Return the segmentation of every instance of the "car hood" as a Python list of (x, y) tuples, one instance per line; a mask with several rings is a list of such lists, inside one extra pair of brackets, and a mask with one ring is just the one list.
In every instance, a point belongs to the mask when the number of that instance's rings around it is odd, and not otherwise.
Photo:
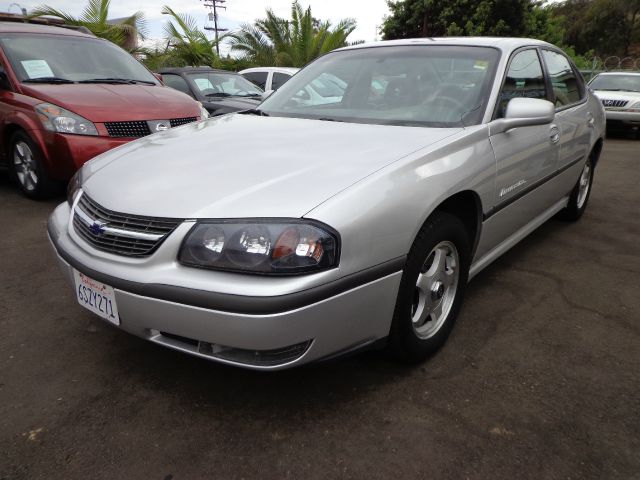
[[(88, 195), (104, 207), (118, 212), (142, 215), (183, 218), (300, 217), (327, 199), (366, 176), (409, 154), (459, 132), (461, 128), (429, 128), (370, 125), (240, 114), (231, 114), (187, 125), (143, 138), (100, 156), (85, 165), (83, 188)], [(395, 188), (391, 179), (388, 188)]]
[(230, 113), (236, 111), (250, 109), (254, 108), (262, 102), (261, 98), (248, 98), (236, 97), (214, 98), (201, 99), (201, 102), (206, 109), (213, 114), (218, 115), (225, 113)]
[(616, 91), (598, 90), (594, 90), (595, 95), (600, 99), (621, 100), (640, 101), (640, 92), (626, 91)]
[(35, 85), (31, 84), (21, 84), (22, 89), (25, 94), (62, 107), (84, 117), (93, 122), (101, 122), (131, 120), (160, 120), (196, 116), (200, 115), (199, 105), (189, 96), (168, 87), (144, 85), (100, 84), (64, 84), (60, 85), (48, 84)]

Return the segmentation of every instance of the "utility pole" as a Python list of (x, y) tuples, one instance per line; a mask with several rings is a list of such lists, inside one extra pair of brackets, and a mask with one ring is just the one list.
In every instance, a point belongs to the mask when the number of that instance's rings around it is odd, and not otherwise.
[(213, 20), (215, 26), (205, 26), (204, 29), (210, 31), (215, 31), (216, 51), (218, 56), (220, 55), (219, 48), (219, 37), (218, 32), (223, 32), (229, 29), (218, 27), (218, 16), (217, 9), (226, 9), (226, 6), (222, 5), (227, 2), (224, 0), (202, 0), (204, 6), (210, 9), (209, 18), (210, 21)]

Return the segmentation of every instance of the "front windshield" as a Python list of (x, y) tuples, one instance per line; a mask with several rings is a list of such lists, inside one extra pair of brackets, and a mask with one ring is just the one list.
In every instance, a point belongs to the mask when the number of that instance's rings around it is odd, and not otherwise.
[(0, 40), (4, 51), (7, 55), (19, 80), (23, 82), (47, 81), (49, 79), (57, 79), (61, 81), (91, 81), (97, 79), (112, 79), (135, 80), (154, 85), (159, 84), (154, 76), (128, 53), (111, 43), (104, 40), (75, 36), (32, 34), (3, 34)]
[(195, 72), (188, 75), (199, 91), (201, 95), (208, 97), (223, 96), (258, 97), (262, 95), (263, 91), (258, 87), (240, 75), (221, 73)]
[(463, 46), (425, 46), (390, 46), (339, 51), (322, 57), (299, 72), (263, 103), (259, 109), (269, 115), (349, 122), (443, 127), (476, 124), (481, 121), (495, 73), (500, 51), (492, 48)]
[(615, 75), (600, 75), (594, 78), (590, 84), (590, 87), (595, 90), (624, 91), (631, 91), (640, 92), (640, 75), (629, 75), (617, 74)]

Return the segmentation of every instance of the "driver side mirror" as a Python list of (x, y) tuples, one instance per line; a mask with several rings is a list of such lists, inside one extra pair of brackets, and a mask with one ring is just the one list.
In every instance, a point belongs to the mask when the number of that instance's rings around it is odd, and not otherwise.
[(518, 97), (510, 100), (507, 106), (504, 118), (494, 120), (489, 125), (489, 134), (494, 135), (505, 132), (514, 128), (549, 124), (554, 120), (555, 114), (555, 108), (553, 104), (547, 100), (532, 98), (522, 98)]
[(264, 91), (261, 96), (261, 100), (266, 100), (272, 93), (273, 95), (274, 90), (266, 90), (268, 91)]
[(10, 82), (7, 75), (5, 71), (0, 71), (0, 90), (4, 90), (11, 91), (12, 89)]

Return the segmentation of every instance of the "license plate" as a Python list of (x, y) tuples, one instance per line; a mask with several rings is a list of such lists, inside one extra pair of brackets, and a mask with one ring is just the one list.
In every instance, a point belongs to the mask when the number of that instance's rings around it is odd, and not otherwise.
[(116, 325), (120, 325), (114, 290), (111, 286), (104, 284), (89, 277), (80, 272), (73, 270), (76, 290), (76, 296), (79, 304), (99, 316)]

